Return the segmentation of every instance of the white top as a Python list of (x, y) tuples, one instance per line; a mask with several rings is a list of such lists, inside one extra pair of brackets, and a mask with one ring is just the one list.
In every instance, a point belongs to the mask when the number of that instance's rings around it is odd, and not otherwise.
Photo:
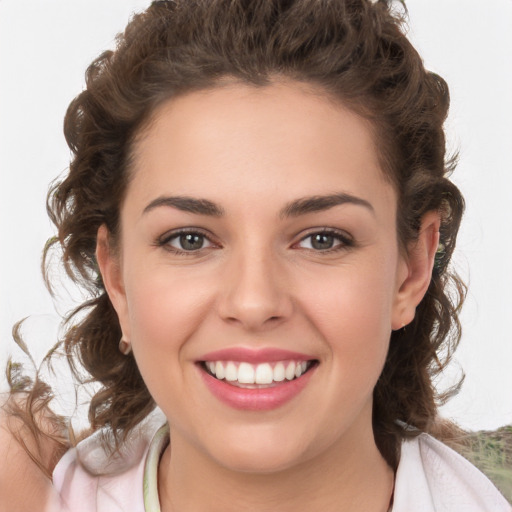
[(393, 512), (511, 512), (512, 508), (487, 477), (460, 455), (439, 441), (426, 434), (420, 434), (416, 439), (405, 441), (402, 445), (401, 457), (396, 476)]
[[(131, 434), (120, 456), (108, 461), (99, 441), (99, 433), (95, 434), (67, 452), (55, 468), (53, 482), (71, 512), (159, 512), (156, 474), (159, 456), (165, 445), (166, 430), (161, 428), (165, 420), (160, 413), (155, 413)], [(404, 441), (395, 483), (393, 512), (512, 512), (512, 508), (489, 480), (463, 457), (427, 434), (421, 434), (415, 439)], [(84, 468), (96, 473), (101, 472), (104, 476), (94, 476)]]

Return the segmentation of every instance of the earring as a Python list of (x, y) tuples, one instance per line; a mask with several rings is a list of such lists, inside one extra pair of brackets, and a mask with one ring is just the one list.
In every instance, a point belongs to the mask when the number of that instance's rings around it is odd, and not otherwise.
[(123, 338), (122, 337), (119, 343), (119, 351), (124, 355), (126, 356), (132, 351), (130, 343)]
[(434, 271), (440, 273), (443, 268), (444, 263), (444, 259), (446, 252), (446, 248), (444, 244), (440, 242), (436, 251), (434, 259), (434, 264), (433, 269)]

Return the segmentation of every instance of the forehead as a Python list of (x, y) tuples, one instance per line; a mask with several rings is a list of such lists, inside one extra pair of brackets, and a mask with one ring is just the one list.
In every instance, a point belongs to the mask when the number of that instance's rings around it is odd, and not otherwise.
[(262, 87), (238, 84), (229, 84), (218, 88), (190, 93), (168, 101), (158, 108), (134, 145), (134, 173), (131, 188), (137, 188), (137, 197), (148, 202), (157, 194), (192, 195), (211, 198), (217, 202), (229, 201), (229, 197), (280, 197), (284, 202), (298, 196), (342, 192), (394, 201), (393, 191), (380, 167), (371, 125), (366, 120), (332, 99), (321, 90), (305, 84), (285, 82)]

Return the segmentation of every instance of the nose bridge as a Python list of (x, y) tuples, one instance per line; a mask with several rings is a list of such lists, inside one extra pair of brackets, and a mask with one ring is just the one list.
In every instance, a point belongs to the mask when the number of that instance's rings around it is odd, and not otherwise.
[(277, 256), (269, 246), (264, 246), (256, 241), (250, 244), (246, 244), (234, 250), (226, 269), (220, 308), (221, 316), (226, 320), (239, 323), (249, 329), (257, 329), (285, 318), (291, 313), (291, 299), (287, 291), (284, 272)]

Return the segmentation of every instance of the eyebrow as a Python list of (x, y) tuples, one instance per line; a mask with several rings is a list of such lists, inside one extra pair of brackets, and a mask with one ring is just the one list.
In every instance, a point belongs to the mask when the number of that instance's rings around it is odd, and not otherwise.
[(143, 209), (143, 215), (158, 207), (173, 207), (182, 211), (202, 215), (216, 217), (220, 217), (224, 215), (224, 211), (222, 208), (211, 201), (206, 199), (200, 199), (184, 196), (163, 196), (152, 201)]
[(351, 204), (364, 207), (374, 214), (376, 213), (371, 203), (364, 199), (345, 193), (336, 193), (328, 195), (318, 195), (301, 198), (290, 202), (280, 212), (280, 218), (296, 217), (302, 215), (327, 210), (338, 205)]
[[(292, 217), (296, 217), (310, 213), (323, 211), (339, 205), (350, 204), (367, 208), (372, 214), (376, 213), (373, 207), (367, 200), (345, 193), (334, 193), (336, 194), (310, 196), (297, 199), (286, 204), (279, 214), (280, 219)], [(152, 201), (143, 209), (143, 215), (159, 207), (172, 207), (182, 211), (202, 215), (213, 217), (222, 217), (225, 212), (223, 208), (215, 203), (207, 199), (201, 199), (185, 196), (162, 196)]]

